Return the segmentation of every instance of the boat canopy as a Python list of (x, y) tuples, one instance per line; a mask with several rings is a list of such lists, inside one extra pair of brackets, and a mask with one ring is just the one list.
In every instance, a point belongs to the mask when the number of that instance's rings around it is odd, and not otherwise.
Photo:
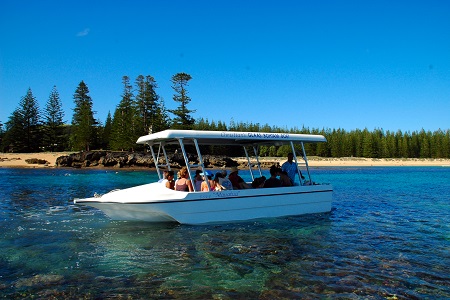
[(279, 146), (293, 142), (304, 143), (314, 143), (325, 142), (327, 141), (325, 137), (321, 135), (302, 134), (282, 133), (258, 132), (215, 131), (183, 130), (165, 130), (160, 132), (155, 133), (140, 137), (137, 142), (139, 144), (147, 144), (150, 146), (157, 144), (163, 144), (167, 145), (174, 144), (178, 144), (180, 139), (182, 139), (184, 144), (194, 144), (193, 140), (195, 139), (199, 145), (255, 145), (263, 145), (267, 144)]
[[(167, 130), (140, 137), (137, 142), (139, 144), (144, 144), (148, 145), (153, 157), (159, 178), (163, 178), (160, 167), (171, 169), (171, 165), (166, 152), (165, 146), (170, 145), (175, 145), (179, 146), (183, 155), (186, 166), (190, 171), (199, 167), (205, 173), (205, 165), (200, 150), (199, 145), (211, 145), (242, 146), (247, 158), (249, 170), (253, 181), (254, 177), (252, 167), (256, 166), (261, 177), (262, 175), (261, 167), (258, 156), (260, 145), (274, 145), (279, 146), (288, 144), (291, 147), (299, 178), (303, 177), (299, 168), (299, 164), (294, 146), (295, 143), (300, 144), (302, 148), (302, 156), (309, 178), (309, 182), (312, 182), (309, 170), (308, 162), (305, 151), (304, 143), (313, 143), (326, 142), (326, 138), (321, 135), (281, 133), (259, 132), (214, 131), (188, 130)], [(190, 163), (185, 147), (187, 145), (191, 145), (195, 146), (199, 162), (197, 163)], [(252, 156), (256, 159), (256, 163), (252, 163), (246, 147), (253, 148), (254, 153)], [(190, 179), (193, 181), (192, 174), (193, 173), (189, 172)], [(154, 146), (158, 147), (158, 151), (155, 151)], [(206, 180), (208, 187), (210, 183)]]

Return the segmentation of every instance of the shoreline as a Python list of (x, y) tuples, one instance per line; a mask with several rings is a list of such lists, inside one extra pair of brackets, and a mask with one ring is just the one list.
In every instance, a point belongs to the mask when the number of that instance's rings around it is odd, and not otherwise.
[[(375, 166), (383, 167), (396, 166), (441, 166), (450, 167), (450, 159), (433, 159), (401, 158), (397, 159), (387, 158), (380, 159), (374, 158), (363, 158), (351, 157), (333, 158), (311, 157), (308, 160), (310, 167), (368, 167)], [(0, 153), (0, 168), (60, 168), (55, 166), (56, 160), (58, 157), (77, 152), (43, 152), (41, 153)], [(265, 157), (260, 157), (260, 162), (278, 163), (282, 164), (287, 159), (283, 157), (273, 157), (269, 158)], [(89, 167), (85, 169), (119, 169), (114, 167)], [(120, 168), (124, 170), (141, 169), (148, 169), (150, 168), (136, 167)], [(41, 163), (29, 163), (25, 161), (31, 159), (41, 160)], [(233, 158), (239, 162), (246, 162), (246, 158)], [(44, 160), (48, 163), (42, 163)]]

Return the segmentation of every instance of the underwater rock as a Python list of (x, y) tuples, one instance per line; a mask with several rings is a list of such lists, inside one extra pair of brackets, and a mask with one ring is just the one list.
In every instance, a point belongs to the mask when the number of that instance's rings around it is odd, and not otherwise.
[(15, 286), (16, 288), (29, 287), (40, 285), (40, 286), (44, 286), (56, 284), (60, 283), (65, 278), (61, 275), (51, 274), (39, 274), (29, 278), (23, 278), (19, 279), (15, 282)]

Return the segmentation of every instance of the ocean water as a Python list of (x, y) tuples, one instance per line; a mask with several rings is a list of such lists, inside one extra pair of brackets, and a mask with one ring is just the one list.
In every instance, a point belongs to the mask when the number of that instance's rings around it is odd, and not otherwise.
[(450, 167), (420, 167), (322, 168), (312, 169), (313, 181), (332, 183), (334, 187), (333, 210), (325, 214), (268, 219), (232, 224), (194, 226), (111, 221), (101, 212), (93, 208), (73, 205), (72, 198), (88, 196), (155, 180), (155, 172), (148, 171), (79, 170), (65, 169), (0, 169), (0, 296), (6, 299), (450, 299)]

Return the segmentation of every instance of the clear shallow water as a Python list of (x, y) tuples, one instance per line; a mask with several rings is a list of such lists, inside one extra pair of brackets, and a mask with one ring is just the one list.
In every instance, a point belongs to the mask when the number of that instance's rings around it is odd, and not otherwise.
[(327, 214), (269, 219), (233, 224), (210, 226), (153, 225), (145, 223), (111, 221), (96, 209), (72, 205), (72, 199), (152, 181), (157, 177), (153, 172), (55, 169), (0, 169), (0, 296), (10, 299), (34, 298), (119, 299), (235, 299), (239, 298), (262, 299), (320, 298), (325, 299), (450, 299), (450, 168), (404, 167), (372, 168), (345, 168), (313, 169), (313, 181), (333, 183), (335, 192), (332, 212)]

